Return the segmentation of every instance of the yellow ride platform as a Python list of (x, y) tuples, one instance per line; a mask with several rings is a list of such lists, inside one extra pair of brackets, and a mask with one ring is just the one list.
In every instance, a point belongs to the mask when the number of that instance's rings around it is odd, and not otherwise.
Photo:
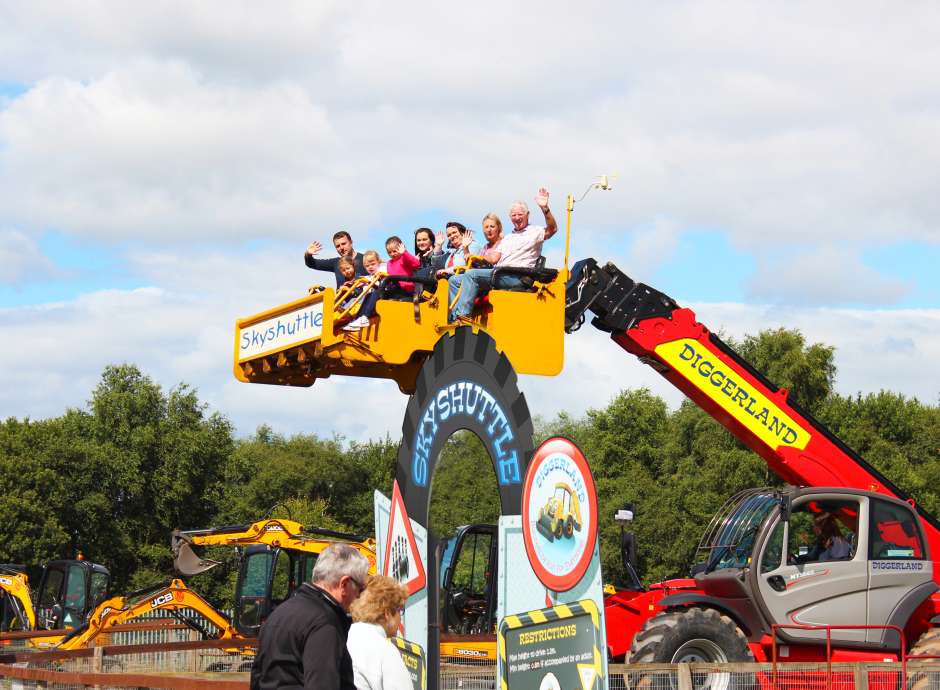
[[(369, 326), (354, 332), (343, 331), (337, 318), (341, 313), (334, 303), (337, 292), (330, 288), (237, 321), (234, 346), (234, 375), (243, 382), (298, 386), (310, 386), (317, 380), (334, 374), (394, 379), (403, 393), (413, 393), (418, 372), (441, 337), (451, 334), (456, 326), (448, 323), (448, 283), (441, 279), (433, 295), (416, 306), (411, 302), (380, 300)], [(563, 365), (565, 286), (568, 272), (562, 268), (549, 282), (535, 282), (531, 291), (524, 292), (493, 290), (474, 311), (471, 327), (487, 331), (518, 373), (552, 376), (560, 372)]]

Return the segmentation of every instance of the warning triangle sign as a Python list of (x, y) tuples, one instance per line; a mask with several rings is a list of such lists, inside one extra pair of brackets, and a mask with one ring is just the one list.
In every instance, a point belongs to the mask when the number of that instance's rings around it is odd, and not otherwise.
[(593, 690), (594, 685), (597, 674), (596, 666), (592, 664), (577, 664), (577, 668), (580, 676), (582, 688), (584, 690)]
[(383, 574), (391, 577), (407, 587), (410, 596), (426, 587), (426, 573), (396, 479), (393, 486), (388, 532), (385, 544), (385, 550)]

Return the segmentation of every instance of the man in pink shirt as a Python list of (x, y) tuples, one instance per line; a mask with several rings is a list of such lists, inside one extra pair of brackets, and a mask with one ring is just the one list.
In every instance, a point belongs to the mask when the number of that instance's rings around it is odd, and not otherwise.
[[(529, 224), (529, 209), (523, 201), (515, 201), (510, 208), (510, 219), (513, 225), (513, 231), (503, 236), (497, 247), (485, 254), (485, 258), (496, 267), (515, 267), (534, 268), (541, 255), (542, 243), (557, 233), (557, 224), (548, 206), (549, 192), (544, 188), (540, 188), (535, 199), (545, 218), (545, 226)], [(521, 276), (499, 274), (494, 285), (492, 279), (493, 269), (471, 269), (449, 278), (449, 302), (457, 301), (450, 316), (452, 321), (461, 320), (469, 318), (476, 297), (493, 289), (512, 289), (523, 285)]]

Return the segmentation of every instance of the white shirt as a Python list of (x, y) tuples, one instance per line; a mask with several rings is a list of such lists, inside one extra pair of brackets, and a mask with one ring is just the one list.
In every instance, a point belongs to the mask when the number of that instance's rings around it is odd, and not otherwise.
[(542, 245), (545, 239), (545, 227), (530, 224), (522, 230), (514, 231), (503, 237), (499, 244), (500, 258), (496, 266), (509, 266), (530, 268), (535, 266), (541, 254)]
[(350, 627), (347, 642), (347, 647), (353, 663), (355, 687), (359, 690), (414, 690), (411, 679), (397, 648), (387, 637), (383, 628), (375, 624), (357, 622)]

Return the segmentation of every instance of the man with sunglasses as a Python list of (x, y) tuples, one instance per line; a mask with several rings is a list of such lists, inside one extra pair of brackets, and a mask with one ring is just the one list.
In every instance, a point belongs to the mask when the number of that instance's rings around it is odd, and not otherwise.
[(260, 628), (257, 654), (251, 672), (251, 690), (272, 690), (279, 688), (314, 690), (355, 690), (352, 662), (347, 649), (347, 636), (351, 624), (348, 614), (349, 606), (365, 591), (369, 568), (368, 559), (346, 544), (332, 544), (320, 554), (313, 570), (311, 582), (302, 584), (291, 597), (276, 608)]

